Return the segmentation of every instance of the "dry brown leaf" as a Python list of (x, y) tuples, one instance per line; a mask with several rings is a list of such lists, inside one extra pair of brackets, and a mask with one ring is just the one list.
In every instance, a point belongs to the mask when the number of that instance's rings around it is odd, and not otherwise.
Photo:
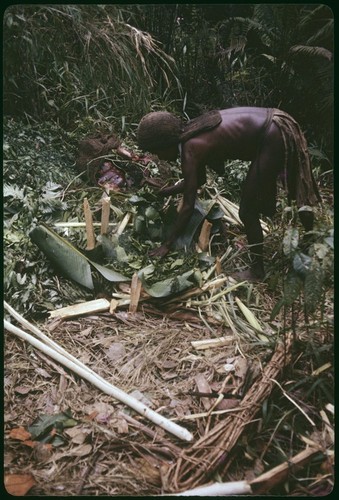
[(160, 486), (161, 480), (159, 462), (158, 462), (150, 457), (146, 457), (148, 459), (142, 458), (134, 460), (138, 470), (138, 474), (145, 480), (145, 478), (152, 484)]
[(10, 495), (17, 496), (24, 496), (36, 483), (36, 482), (31, 474), (5, 474), (4, 484), (7, 491)]
[(36, 369), (36, 373), (40, 375), (44, 378), (50, 378), (52, 377), (50, 373), (48, 373), (45, 369), (38, 367)]
[(81, 336), (85, 336), (85, 337), (90, 335), (92, 333), (93, 329), (93, 327), (91, 326), (81, 331)]
[(157, 367), (160, 369), (169, 369), (176, 368), (177, 366), (177, 362), (172, 360), (165, 360), (162, 362), (156, 362)]
[(110, 361), (114, 363), (122, 359), (126, 354), (126, 350), (123, 344), (121, 343), (113, 343), (110, 347), (106, 352), (107, 357)]
[(38, 441), (28, 440), (24, 441), (23, 440), (23, 444), (26, 446), (31, 447), (29, 448), (34, 448), (39, 444)]
[[(194, 379), (197, 387), (197, 391), (203, 393), (210, 393), (212, 392), (209, 384), (203, 374), (199, 374), (194, 377)], [(200, 399), (206, 411), (207, 410), (208, 411), (211, 407), (213, 405), (214, 401), (208, 398), (201, 397)]]
[(241, 382), (243, 382), (245, 378), (248, 368), (248, 363), (247, 359), (239, 356), (236, 359), (234, 362), (235, 371), (235, 375), (239, 378), (240, 378)]
[(40, 443), (36, 442), (36, 446), (34, 448), (33, 455), (36, 460), (40, 463), (45, 462), (50, 458), (53, 450), (53, 445), (49, 443)]
[(95, 420), (100, 423), (107, 423), (110, 419), (112, 414), (114, 414), (114, 407), (106, 403), (102, 402), (98, 402), (88, 407), (87, 410), (91, 420)]
[(53, 454), (50, 460), (51, 461), (56, 461), (61, 459), (65, 457), (81, 457), (86, 456), (90, 454), (92, 450), (92, 445), (88, 444), (83, 444), (68, 450)]
[(233, 398), (228, 399), (227, 397), (227, 399), (223, 399), (216, 407), (215, 409), (218, 410), (226, 410), (235, 408), (239, 406), (239, 399)]
[(127, 421), (123, 418), (119, 418), (117, 422), (117, 429), (119, 434), (127, 434), (129, 431), (129, 429)]
[(91, 421), (95, 420), (99, 412), (95, 410), (90, 413), (90, 414), (85, 417), (85, 419)]
[(59, 387), (59, 391), (61, 394), (65, 393), (66, 390), (68, 386), (68, 382), (65, 376), (63, 375), (60, 376)]
[(10, 438), (19, 440), (21, 441), (25, 441), (31, 438), (31, 434), (25, 429), (22, 427), (17, 427), (19, 428), (15, 428), (10, 431), (9, 436)]
[(78, 427), (72, 427), (74, 428), (67, 429), (64, 431), (71, 439), (73, 444), (83, 444), (85, 441), (88, 435), (91, 431), (88, 429), (81, 429)]
[(18, 394), (24, 395), (29, 393), (32, 389), (32, 387), (30, 386), (18, 386), (16, 387), (15, 387), (14, 391)]

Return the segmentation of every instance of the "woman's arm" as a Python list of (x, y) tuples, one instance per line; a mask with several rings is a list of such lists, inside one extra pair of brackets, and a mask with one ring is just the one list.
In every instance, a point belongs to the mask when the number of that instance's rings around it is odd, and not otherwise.
[(155, 256), (162, 257), (166, 255), (176, 240), (182, 233), (185, 229), (189, 220), (193, 213), (196, 196), (198, 188), (198, 181), (197, 168), (194, 163), (188, 164), (187, 163), (182, 165), (182, 169), (184, 177), (184, 180), (180, 183), (184, 193), (182, 207), (174, 224), (171, 232), (167, 240), (160, 247), (155, 249), (150, 252), (150, 256)]

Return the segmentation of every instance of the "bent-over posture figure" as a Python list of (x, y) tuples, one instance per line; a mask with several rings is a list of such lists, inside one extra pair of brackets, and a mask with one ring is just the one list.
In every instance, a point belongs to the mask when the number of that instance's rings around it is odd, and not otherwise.
[[(163, 160), (175, 160), (180, 154), (183, 178), (181, 182), (173, 186), (161, 188), (160, 193), (165, 196), (183, 192), (183, 204), (171, 234), (164, 244), (150, 253), (155, 256), (164, 256), (184, 229), (193, 212), (198, 188), (206, 182), (206, 165), (221, 175), (226, 175), (224, 161), (230, 159), (238, 159), (251, 162), (242, 192), (239, 211), (239, 215), (244, 226), (251, 254), (251, 269), (242, 274), (242, 279), (259, 280), (264, 277), (263, 252), (263, 234), (260, 222), (260, 214), (272, 216), (276, 208), (277, 179), (279, 174), (283, 174), (288, 194), (289, 201), (296, 200), (298, 206), (313, 205), (321, 200), (312, 174), (305, 138), (297, 122), (286, 113), (278, 109), (254, 107), (239, 107), (216, 111), (212, 111), (192, 120), (185, 124), (171, 112), (152, 112), (143, 117), (138, 126), (137, 136), (140, 148), (156, 154)], [(313, 229), (313, 211), (299, 211), (300, 219), (306, 231)]]

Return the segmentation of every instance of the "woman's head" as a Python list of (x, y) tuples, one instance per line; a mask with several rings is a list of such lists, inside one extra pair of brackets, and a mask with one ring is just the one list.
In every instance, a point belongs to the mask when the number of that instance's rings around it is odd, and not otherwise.
[(152, 153), (158, 153), (159, 151), (172, 150), (177, 147), (180, 141), (180, 137), (183, 128), (181, 120), (173, 114), (168, 112), (151, 112), (143, 117), (140, 122), (137, 131), (137, 139), (139, 147)]

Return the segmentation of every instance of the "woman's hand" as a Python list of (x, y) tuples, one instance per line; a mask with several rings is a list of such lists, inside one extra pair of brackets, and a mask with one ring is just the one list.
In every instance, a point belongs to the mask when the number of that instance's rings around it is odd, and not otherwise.
[(168, 186), (164, 186), (159, 190), (158, 194), (162, 196), (168, 196), (178, 194), (183, 192), (184, 186), (184, 181), (182, 180), (173, 185)]

